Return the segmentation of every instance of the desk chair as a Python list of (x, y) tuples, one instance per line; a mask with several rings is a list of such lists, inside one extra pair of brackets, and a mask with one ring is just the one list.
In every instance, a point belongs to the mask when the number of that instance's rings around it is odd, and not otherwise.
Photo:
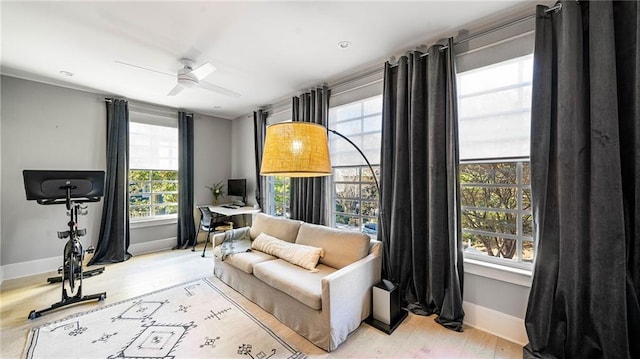
[(197, 239), (201, 230), (207, 232), (207, 237), (204, 246), (203, 251), (201, 256), (205, 258), (205, 253), (207, 245), (210, 240), (210, 233), (221, 232), (228, 230), (233, 229), (233, 222), (227, 222), (223, 221), (225, 218), (228, 219), (226, 216), (217, 214), (213, 212), (211, 212), (208, 206), (199, 206), (197, 207), (201, 214), (200, 223), (196, 236), (196, 240), (192, 248), (192, 251), (195, 251), (195, 247), (197, 243)]

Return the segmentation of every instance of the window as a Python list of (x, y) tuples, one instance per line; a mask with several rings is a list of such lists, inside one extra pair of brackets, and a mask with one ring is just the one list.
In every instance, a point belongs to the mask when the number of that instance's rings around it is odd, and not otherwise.
[(535, 256), (535, 246), (533, 242), (533, 232), (529, 160), (531, 86), (533, 62), (533, 55), (528, 55), (458, 73), (458, 92), (460, 165), (459, 170), (461, 193), (462, 231), (466, 257), (522, 268), (530, 268)]
[(178, 133), (177, 124), (172, 127), (139, 122), (133, 122), (136, 114), (132, 113), (132, 121), (129, 128), (130, 142), (129, 201), (129, 219), (134, 220), (168, 217), (176, 217), (178, 210)]
[(267, 200), (268, 210), (267, 214), (289, 218), (290, 178), (279, 176), (267, 176), (268, 190), (267, 189), (268, 196)]
[[(366, 233), (374, 236), (377, 232), (378, 200), (378, 193), (372, 173), (363, 158), (353, 146), (338, 136), (332, 135), (329, 140), (333, 170), (330, 213), (331, 224), (336, 227), (349, 229)], [(330, 109), (329, 127), (347, 137), (357, 145), (367, 157), (375, 171), (375, 176), (379, 178), (379, 172), (381, 140), (381, 128), (382, 96), (378, 96), (350, 103)]]
[[(362, 232), (373, 235), (377, 234), (378, 196), (377, 189), (370, 170), (367, 166), (337, 167), (333, 167), (333, 200), (334, 204), (332, 215), (333, 225), (338, 228), (349, 229)], [(375, 166), (376, 176), (379, 176), (379, 166)]]
[(134, 219), (147, 218), (177, 214), (178, 210), (178, 171), (154, 170), (142, 170), (136, 169), (129, 171), (130, 207), (129, 205), (130, 219)]

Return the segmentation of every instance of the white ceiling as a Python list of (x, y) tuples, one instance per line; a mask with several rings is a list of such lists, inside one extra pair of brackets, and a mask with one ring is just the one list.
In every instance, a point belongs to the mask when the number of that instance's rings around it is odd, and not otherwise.
[[(246, 2), (242, 1), (174, 2), (10, 2), (2, 0), (1, 5), (1, 72), (6, 75), (75, 88), (224, 118), (233, 119), (319, 84), (335, 82), (357, 72), (382, 65), (389, 57), (424, 44), (428, 45), (443, 37), (454, 36), (460, 31), (526, 9), (534, 10), (535, 2), (522, 0), (518, 1), (326, 2)], [(188, 89), (173, 97), (165, 95), (177, 84), (174, 77), (121, 64), (122, 62), (174, 75), (182, 66), (178, 60), (184, 57), (192, 58), (197, 64), (210, 62), (218, 69), (204, 81), (242, 94), (234, 97), (200, 89)], [(339, 48), (338, 43), (345, 40), (352, 43), (348, 49)], [(61, 75), (61, 70), (73, 73), (72, 77)]]

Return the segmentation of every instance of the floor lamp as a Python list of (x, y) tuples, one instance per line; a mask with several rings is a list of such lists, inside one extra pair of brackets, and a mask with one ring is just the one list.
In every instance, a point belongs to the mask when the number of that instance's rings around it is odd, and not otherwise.
[[(296, 121), (274, 124), (267, 127), (260, 174), (264, 176), (309, 177), (330, 176), (332, 172), (328, 146), (328, 132), (334, 133), (348, 142), (357, 150), (364, 159), (372, 173), (379, 196), (380, 194), (380, 187), (374, 171), (368, 159), (358, 146), (349, 139), (338, 132), (313, 123)], [(373, 313), (366, 321), (370, 324), (390, 335), (406, 317), (408, 313), (401, 308), (398, 286), (388, 280), (384, 279), (373, 287)], [(378, 214), (378, 226), (381, 236), (384, 257), (389, 258), (387, 239), (383, 219), (384, 212), (381, 207)], [(390, 274), (389, 268), (385, 268), (385, 273)], [(384, 259), (383, 266), (388, 262)]]

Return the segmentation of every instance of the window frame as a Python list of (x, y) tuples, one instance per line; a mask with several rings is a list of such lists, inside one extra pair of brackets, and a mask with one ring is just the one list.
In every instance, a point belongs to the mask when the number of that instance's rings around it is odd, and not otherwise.
[[(291, 178), (282, 176), (268, 176), (266, 181), (267, 185), (267, 191), (268, 195), (266, 198), (267, 214), (275, 216), (280, 216), (286, 218), (290, 218), (290, 192)], [(283, 184), (281, 193), (283, 200), (281, 203), (277, 203), (275, 199), (276, 193), (275, 188), (280, 182)], [(281, 214), (278, 215), (277, 207), (281, 210)]]
[[(365, 233), (375, 238), (378, 232), (370, 233), (365, 231), (364, 224), (373, 222), (378, 223), (379, 217), (379, 188), (373, 198), (365, 197), (363, 193), (363, 186), (376, 186), (372, 176), (371, 181), (365, 181), (363, 177), (366, 171), (370, 172), (369, 166), (365, 162), (360, 153), (344, 139), (336, 137), (335, 143), (341, 141), (349, 146), (348, 150), (339, 151), (331, 147), (333, 142), (330, 138), (330, 156), (334, 159), (336, 155), (345, 154), (356, 154), (360, 164), (342, 164), (338, 165), (332, 164), (332, 174), (328, 181), (330, 201), (327, 211), (329, 226)], [(381, 137), (382, 127), (382, 105), (377, 112), (365, 113), (365, 103), (378, 99), (382, 102), (382, 95), (374, 95), (341, 104), (330, 108), (330, 116), (329, 123), (332, 129), (339, 132), (357, 145), (366, 154), (371, 148), (365, 148), (362, 139), (366, 136), (379, 134)], [(333, 114), (337, 112), (339, 108), (352, 106), (360, 103), (360, 115), (341, 118), (333, 118)], [(337, 185), (358, 185), (358, 197), (338, 197)], [(354, 201), (358, 203), (358, 213), (338, 212), (336, 208), (339, 200)], [(344, 170), (353, 169), (357, 170), (357, 181), (336, 180), (336, 170)], [(359, 132), (345, 134), (337, 130), (339, 125), (359, 121)], [(358, 223), (357, 227), (339, 224), (338, 215), (356, 219)], [(362, 210), (364, 202), (374, 202), (374, 215), (363, 215)], [(376, 118), (380, 117), (380, 124), (374, 131), (365, 127), (368, 119)], [(372, 175), (379, 179), (380, 171), (380, 164), (378, 160), (370, 164), (373, 169)], [(377, 152), (380, 153), (381, 141), (377, 146)]]
[[(153, 172), (175, 172), (177, 179), (179, 174), (178, 170), (139, 169), (129, 169), (129, 188), (131, 189), (133, 185), (140, 183), (145, 183), (150, 188), (149, 192), (128, 192), (129, 199), (128, 203), (129, 207), (129, 219), (130, 223), (154, 221), (158, 220), (159, 221), (170, 219), (177, 219), (178, 213), (168, 214), (161, 215), (161, 214), (156, 215), (154, 209), (161, 205), (154, 203), (154, 195), (175, 194), (176, 198), (176, 202), (163, 203), (163, 205), (175, 205), (177, 208), (179, 201), (179, 180), (153, 180)], [(143, 205), (131, 204), (131, 194), (138, 195), (149, 195), (149, 204)], [(150, 216), (138, 217), (131, 217), (132, 207), (149, 207)], [(149, 171), (149, 180), (131, 181), (130, 178), (132, 171)], [(176, 183), (176, 191), (154, 191), (154, 185), (159, 183)]]
[[(156, 166), (161, 167), (161, 163), (149, 163), (133, 168), (129, 168), (127, 175), (128, 183), (128, 199), (127, 203), (129, 211), (129, 222), (133, 228), (177, 223), (178, 214), (178, 210), (174, 213), (165, 215), (161, 214), (155, 215), (156, 208), (161, 204), (154, 204), (155, 195), (171, 194), (176, 196), (176, 202), (168, 202), (162, 203), (178, 206), (179, 200), (179, 169), (177, 168), (179, 149), (172, 146), (167, 146), (167, 143), (172, 143), (177, 147), (179, 136), (178, 131), (177, 113), (167, 113), (156, 111), (150, 111), (150, 109), (138, 109), (130, 111), (130, 121), (129, 136), (131, 136), (131, 124), (136, 124), (154, 126), (168, 128), (175, 132), (175, 138), (171, 138), (172, 142), (164, 142), (165, 137), (156, 137), (146, 147), (129, 140), (129, 151), (135, 151), (136, 147), (144, 151), (150, 147), (175, 156), (169, 156), (163, 155), (165, 160), (163, 163), (168, 164), (167, 167), (177, 166), (174, 168), (144, 168), (147, 166), (154, 167)], [(154, 184), (165, 182), (176, 183), (176, 191), (153, 191)], [(153, 172), (168, 172), (175, 172), (175, 180), (153, 180)], [(150, 202), (145, 205), (137, 205), (131, 203), (131, 195), (139, 195), (148, 196)], [(132, 208), (141, 207), (149, 207), (149, 212), (150, 216), (138, 217), (132, 217)], [(136, 181), (131, 180), (132, 171), (149, 171), (148, 180)], [(146, 182), (150, 192), (135, 191), (135, 182)], [(138, 130), (134, 133), (141, 134), (146, 132)], [(153, 147), (154, 142), (159, 147)], [(147, 133), (146, 138), (150, 138)]]
[[(465, 234), (484, 236), (492, 236), (516, 241), (516, 253), (512, 259), (491, 256), (468, 251), (465, 246), (463, 253), (465, 262), (471, 263), (473, 267), (484, 267), (496, 269), (521, 275), (530, 275), (536, 258), (535, 227), (533, 223), (532, 207), (527, 210), (523, 209), (523, 194), (526, 189), (531, 193), (530, 178), (525, 181), (522, 170), (525, 163), (530, 163), (530, 153), (525, 156), (511, 157), (506, 156), (486, 158), (463, 158), (459, 159), (458, 165), (493, 163), (516, 163), (515, 183), (503, 184), (480, 183), (466, 184), (460, 180), (459, 188), (462, 194), (464, 188), (468, 187), (485, 188), (515, 188), (516, 204), (515, 209), (492, 208), (492, 207), (485, 208), (465, 206), (460, 202), (461, 216), (465, 210), (475, 210), (489, 212), (513, 213), (516, 215), (515, 228), (516, 234), (481, 231), (462, 227), (461, 220), (461, 231), (463, 235), (463, 243), (467, 244), (464, 238)], [(522, 97), (524, 91), (531, 88), (531, 81), (523, 80), (521, 71), (511, 84), (476, 90), (462, 95), (458, 92), (458, 105), (460, 105), (460, 100), (503, 91), (510, 89), (518, 89)], [(464, 117), (462, 120), (482, 121), (484, 119), (491, 119), (506, 114), (531, 113), (531, 106), (523, 107), (508, 111), (485, 113), (478, 115)], [(493, 67), (503, 62), (507, 62), (507, 65), (518, 59), (526, 61), (525, 57), (533, 57), (529, 54), (523, 54), (466, 70), (469, 71), (476, 71), (486, 67)], [(522, 260), (524, 241), (531, 241), (533, 248), (533, 257), (530, 262)], [(526, 236), (523, 231), (523, 215), (530, 215), (532, 219), (531, 234)], [(455, 73), (457, 78), (466, 71)], [(459, 176), (463, 173), (460, 168)], [(460, 116), (457, 121), (462, 121)], [(461, 113), (460, 108), (457, 113)]]
[[(357, 231), (369, 234), (374, 237), (377, 235), (377, 231), (373, 233), (364, 232), (364, 224), (373, 222), (377, 223), (379, 218), (379, 192), (372, 198), (363, 196), (363, 185), (375, 186), (375, 181), (366, 181), (363, 178), (363, 172), (370, 171), (368, 165), (355, 165), (353, 166), (346, 165), (342, 166), (332, 166), (331, 192), (330, 221), (332, 227), (356, 231), (350, 225), (342, 226), (338, 226), (337, 216), (344, 216), (350, 218), (356, 218), (358, 222)], [(343, 170), (346, 169), (357, 169), (357, 181), (341, 181), (335, 180), (336, 176), (336, 170)], [(354, 197), (338, 197), (337, 185), (354, 185), (358, 186), (358, 196)], [(341, 212), (335, 211), (339, 200), (358, 202), (358, 213)], [(363, 202), (370, 202), (375, 203), (374, 208), (374, 215), (366, 215), (362, 213)], [(371, 164), (374, 170), (373, 175), (378, 176), (380, 172), (380, 166)], [(377, 168), (378, 175), (375, 173)]]
[[(475, 164), (500, 163), (516, 163), (516, 183), (503, 183), (499, 184), (479, 183), (464, 183), (460, 182), (460, 190), (462, 194), (464, 188), (468, 187), (479, 188), (512, 188), (516, 190), (516, 208), (512, 209), (488, 207), (476, 207), (460, 205), (461, 216), (464, 216), (464, 210), (510, 213), (515, 214), (516, 218), (516, 234), (482, 231), (464, 228), (461, 221), (461, 232), (463, 236), (463, 244), (465, 243), (464, 234), (491, 236), (497, 235), (505, 239), (516, 240), (516, 253), (515, 260), (481, 254), (477, 254), (463, 249), (464, 257), (478, 261), (491, 263), (497, 265), (530, 271), (535, 257), (535, 243), (534, 228), (532, 224), (532, 234), (528, 235), (524, 233), (523, 216), (528, 215), (533, 219), (532, 208), (524, 209), (523, 204), (524, 191), (528, 190), (531, 194), (531, 188), (530, 179), (525, 182), (523, 166), (530, 163), (529, 157), (517, 157), (519, 158), (477, 159), (460, 160), (460, 165)], [(522, 257), (523, 249), (525, 240), (533, 243), (533, 258), (531, 262), (524, 261)]]

